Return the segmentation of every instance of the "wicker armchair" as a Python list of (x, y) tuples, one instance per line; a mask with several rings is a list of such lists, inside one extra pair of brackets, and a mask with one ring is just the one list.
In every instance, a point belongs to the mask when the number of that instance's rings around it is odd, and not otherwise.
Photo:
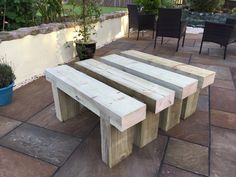
[(176, 38), (178, 39), (176, 51), (178, 51), (180, 39), (183, 37), (182, 47), (183, 46), (184, 46), (185, 37), (186, 33), (186, 27), (187, 25), (185, 21), (181, 21), (182, 15), (182, 9), (175, 9), (161, 8), (159, 9), (157, 25), (156, 30), (156, 35), (155, 39), (154, 48), (156, 48), (156, 41), (158, 36), (162, 37), (161, 44), (163, 44), (163, 37), (169, 37)]
[(129, 38), (130, 29), (133, 28), (138, 30), (137, 40), (139, 39), (139, 35), (140, 31), (147, 30), (152, 30), (153, 32), (153, 37), (154, 39), (155, 25), (155, 15), (150, 15), (141, 13), (139, 10), (139, 6), (132, 4), (128, 4), (127, 7), (128, 7), (129, 17), (129, 21), (128, 36)]
[(204, 42), (211, 42), (219, 44), (220, 46), (224, 46), (224, 59), (226, 59), (227, 47), (230, 44), (236, 42), (236, 25), (231, 25), (232, 21), (230, 20), (226, 20), (228, 21), (226, 22), (230, 24), (223, 24), (216, 23), (206, 22), (202, 39), (199, 53), (201, 54), (203, 43)]

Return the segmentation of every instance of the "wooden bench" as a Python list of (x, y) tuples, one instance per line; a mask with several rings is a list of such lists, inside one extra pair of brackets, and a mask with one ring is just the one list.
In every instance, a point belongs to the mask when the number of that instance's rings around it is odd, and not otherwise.
[(165, 110), (161, 112), (160, 117), (161, 115), (159, 127), (164, 130), (167, 131), (176, 125), (180, 122), (180, 118), (182, 106), (183, 99), (193, 94), (197, 91), (197, 86), (198, 80), (191, 78), (169, 71), (146, 64), (138, 61), (114, 54), (115, 55), (110, 55), (101, 57), (101, 61), (107, 64), (120, 69), (124, 71), (142, 78), (161, 85), (162, 86), (166, 87), (175, 91), (175, 101), (174, 105)]
[(137, 146), (142, 147), (149, 143), (157, 138), (158, 129), (159, 121), (159, 112), (164, 110), (173, 105), (174, 101), (175, 93), (171, 90), (158, 85), (146, 80), (123, 71), (105, 64), (93, 59), (82, 61), (76, 63), (76, 68), (92, 77), (97, 79), (112, 87), (117, 89), (133, 97), (134, 97), (143, 102), (147, 105), (146, 119), (140, 123), (136, 125), (135, 130), (135, 137), (134, 141)]
[(133, 136), (133, 131), (132, 127), (145, 119), (146, 115), (146, 105), (143, 103), (131, 97), (126, 95), (119, 91), (95, 79), (68, 66), (64, 65), (49, 69), (45, 72), (47, 80), (51, 82), (57, 117), (60, 121), (64, 121), (78, 114), (80, 103), (100, 117), (101, 138), (102, 160), (111, 167), (112, 167), (118, 163), (132, 152)]
[(194, 94), (184, 99), (181, 117), (185, 119), (192, 115), (196, 110), (199, 96), (201, 89), (202, 89), (214, 83), (215, 75), (216, 73), (212, 71), (189, 65), (171, 60), (170, 60), (160, 57), (148, 54), (134, 50), (127, 50), (129, 51), (124, 51), (120, 54), (126, 57), (134, 59), (138, 61), (142, 62), (158, 67), (184, 75), (198, 80), (198, 91)]

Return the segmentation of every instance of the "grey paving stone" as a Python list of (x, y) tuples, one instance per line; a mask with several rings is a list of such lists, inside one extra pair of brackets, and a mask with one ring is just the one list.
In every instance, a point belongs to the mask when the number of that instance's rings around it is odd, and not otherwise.
[(197, 174), (208, 175), (208, 148), (206, 147), (191, 143), (172, 138), (171, 138), (168, 144), (168, 146), (164, 161), (165, 163), (190, 171), (197, 173)]
[(125, 159), (120, 163), (111, 169), (106, 165), (103, 162), (101, 158), (100, 137), (99, 128), (97, 128), (87, 140), (80, 145), (78, 149), (74, 152), (69, 160), (65, 164), (56, 174), (54, 177), (156, 177), (164, 151), (167, 141), (167, 137), (163, 136), (159, 136), (156, 140), (141, 149), (134, 147), (133, 152), (130, 156)]
[(209, 111), (209, 97), (204, 95), (200, 95), (199, 98), (197, 108), (198, 111), (207, 112)]
[(234, 131), (229, 130), (220, 128), (212, 127), (211, 138), (212, 136), (212, 141), (211, 148), (212, 146), (211, 153), (211, 172), (210, 176), (213, 177), (235, 177), (236, 175), (236, 132)]
[(15, 150), (46, 161), (59, 166), (63, 163), (78, 145), (80, 143), (80, 139), (75, 138), (58, 133), (31, 125), (27, 124), (23, 124), (23, 125), (17, 128), (2, 139), (0, 140), (0, 144)]
[(15, 120), (0, 116), (0, 137), (4, 136), (6, 134), (12, 130), (16, 127), (22, 123), (20, 122)]

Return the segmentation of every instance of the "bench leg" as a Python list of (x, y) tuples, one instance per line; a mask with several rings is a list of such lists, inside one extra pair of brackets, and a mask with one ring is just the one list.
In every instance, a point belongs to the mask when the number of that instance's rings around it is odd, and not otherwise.
[(183, 102), (181, 117), (182, 119), (186, 119), (190, 116), (196, 111), (199, 97), (200, 91), (199, 89), (196, 93), (184, 99)]
[(133, 129), (131, 128), (123, 132), (121, 132), (113, 126), (110, 123), (108, 119), (103, 117), (102, 115), (100, 120), (101, 136), (101, 144), (102, 156), (102, 160), (111, 168), (117, 164), (132, 153), (133, 141)]
[(148, 111), (146, 115), (146, 119), (143, 121), (139, 123), (135, 126), (134, 135), (134, 144), (141, 148), (143, 147), (157, 138), (158, 134), (159, 120), (159, 114), (155, 114), (152, 112)]
[(62, 91), (56, 87), (57, 86), (52, 85), (53, 96), (55, 105), (56, 113), (57, 118), (62, 122), (63, 122), (75, 116), (79, 113), (80, 109), (80, 105), (79, 102), (78, 102)]
[(181, 114), (182, 104), (183, 100), (176, 98), (175, 97), (174, 105), (162, 111), (161, 110), (160, 117), (160, 121), (159, 128), (160, 128), (165, 131), (167, 131), (174, 127), (175, 126), (180, 123), (180, 118)]

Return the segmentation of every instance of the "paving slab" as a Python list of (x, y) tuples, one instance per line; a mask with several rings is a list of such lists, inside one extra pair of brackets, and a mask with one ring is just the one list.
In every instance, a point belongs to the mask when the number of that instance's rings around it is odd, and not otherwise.
[(167, 132), (166, 133), (162, 131), (161, 132), (162, 134), (177, 138), (179, 139), (188, 141), (194, 143), (199, 144), (204, 146), (208, 146), (209, 144), (209, 116), (207, 112), (203, 112), (197, 111), (197, 112), (192, 115), (192, 116), (185, 120), (182, 120), (181, 123), (176, 126)]
[(210, 176), (213, 177), (235, 177), (236, 173), (236, 137), (236, 132), (234, 131), (229, 130), (220, 128), (212, 127), (211, 130), (212, 130), (211, 135), (212, 140), (211, 147), (211, 171)]
[(228, 112), (236, 114), (236, 91), (214, 87), (211, 87), (211, 99), (210, 97), (211, 103), (211, 109), (222, 110), (220, 111)]
[(235, 87), (236, 90), (236, 67), (233, 68), (233, 67), (230, 68), (232, 76), (232, 77)]
[(0, 176), (3, 177), (49, 177), (56, 171), (57, 167), (42, 161), (38, 160), (26, 155), (1, 147), (0, 148)]
[(73, 118), (70, 119), (63, 123), (58, 120), (56, 116), (54, 103), (52, 104), (39, 113), (32, 117), (28, 122), (32, 124), (52, 130), (58, 131), (70, 135), (76, 136), (82, 139), (84, 139), (92, 130), (98, 123), (99, 125), (99, 117), (84, 107), (80, 110), (79, 114)]
[(219, 127), (226, 128), (234, 130), (236, 130), (236, 114), (226, 112), (218, 110), (216, 110), (212, 109), (211, 112), (211, 124)]
[(212, 86), (215, 87), (217, 87), (231, 90), (235, 90), (234, 82), (233, 81), (229, 81), (225, 80), (215, 79), (215, 81)]
[(164, 164), (161, 171), (160, 177), (203, 177), (202, 175), (198, 175), (193, 173), (182, 170), (183, 169), (176, 168), (172, 166)]
[(80, 143), (80, 139), (68, 136), (45, 129), (31, 125), (27, 124), (23, 124), (7, 135), (0, 140), (0, 144), (4, 146), (29, 155), (39, 159), (41, 159), (58, 166), (62, 165), (63, 163)]
[(156, 177), (157, 175), (161, 160), (162, 159), (167, 140), (167, 137), (163, 136), (159, 136), (156, 140), (141, 149), (134, 147), (133, 152), (129, 157), (125, 159), (120, 163), (111, 169), (106, 165), (102, 162), (101, 158), (100, 137), (99, 128), (97, 128), (87, 140), (73, 153), (71, 157), (62, 168), (58, 171), (54, 177), (67, 177), (65, 176), (72, 177), (133, 177), (131, 176), (140, 177)]
[(199, 98), (197, 108), (198, 111), (208, 112), (209, 110), (209, 97), (204, 95), (200, 95)]
[(0, 107), (0, 115), (8, 117), (13, 118), (20, 121), (25, 121), (35, 114), (40, 111), (48, 105), (53, 102), (51, 87), (50, 82), (46, 81), (44, 77), (42, 77), (24, 86), (14, 91), (13, 101), (12, 104), (8, 105), (9, 106)]
[(185, 170), (194, 172), (201, 175), (205, 175), (208, 176), (208, 148), (206, 147), (191, 143), (180, 140), (174, 138), (170, 138), (170, 140), (168, 144), (167, 150), (164, 161), (166, 163), (180, 168)]
[(22, 123), (19, 121), (18, 121), (11, 119), (1, 116), (0, 117), (0, 138), (12, 130), (16, 127)]

